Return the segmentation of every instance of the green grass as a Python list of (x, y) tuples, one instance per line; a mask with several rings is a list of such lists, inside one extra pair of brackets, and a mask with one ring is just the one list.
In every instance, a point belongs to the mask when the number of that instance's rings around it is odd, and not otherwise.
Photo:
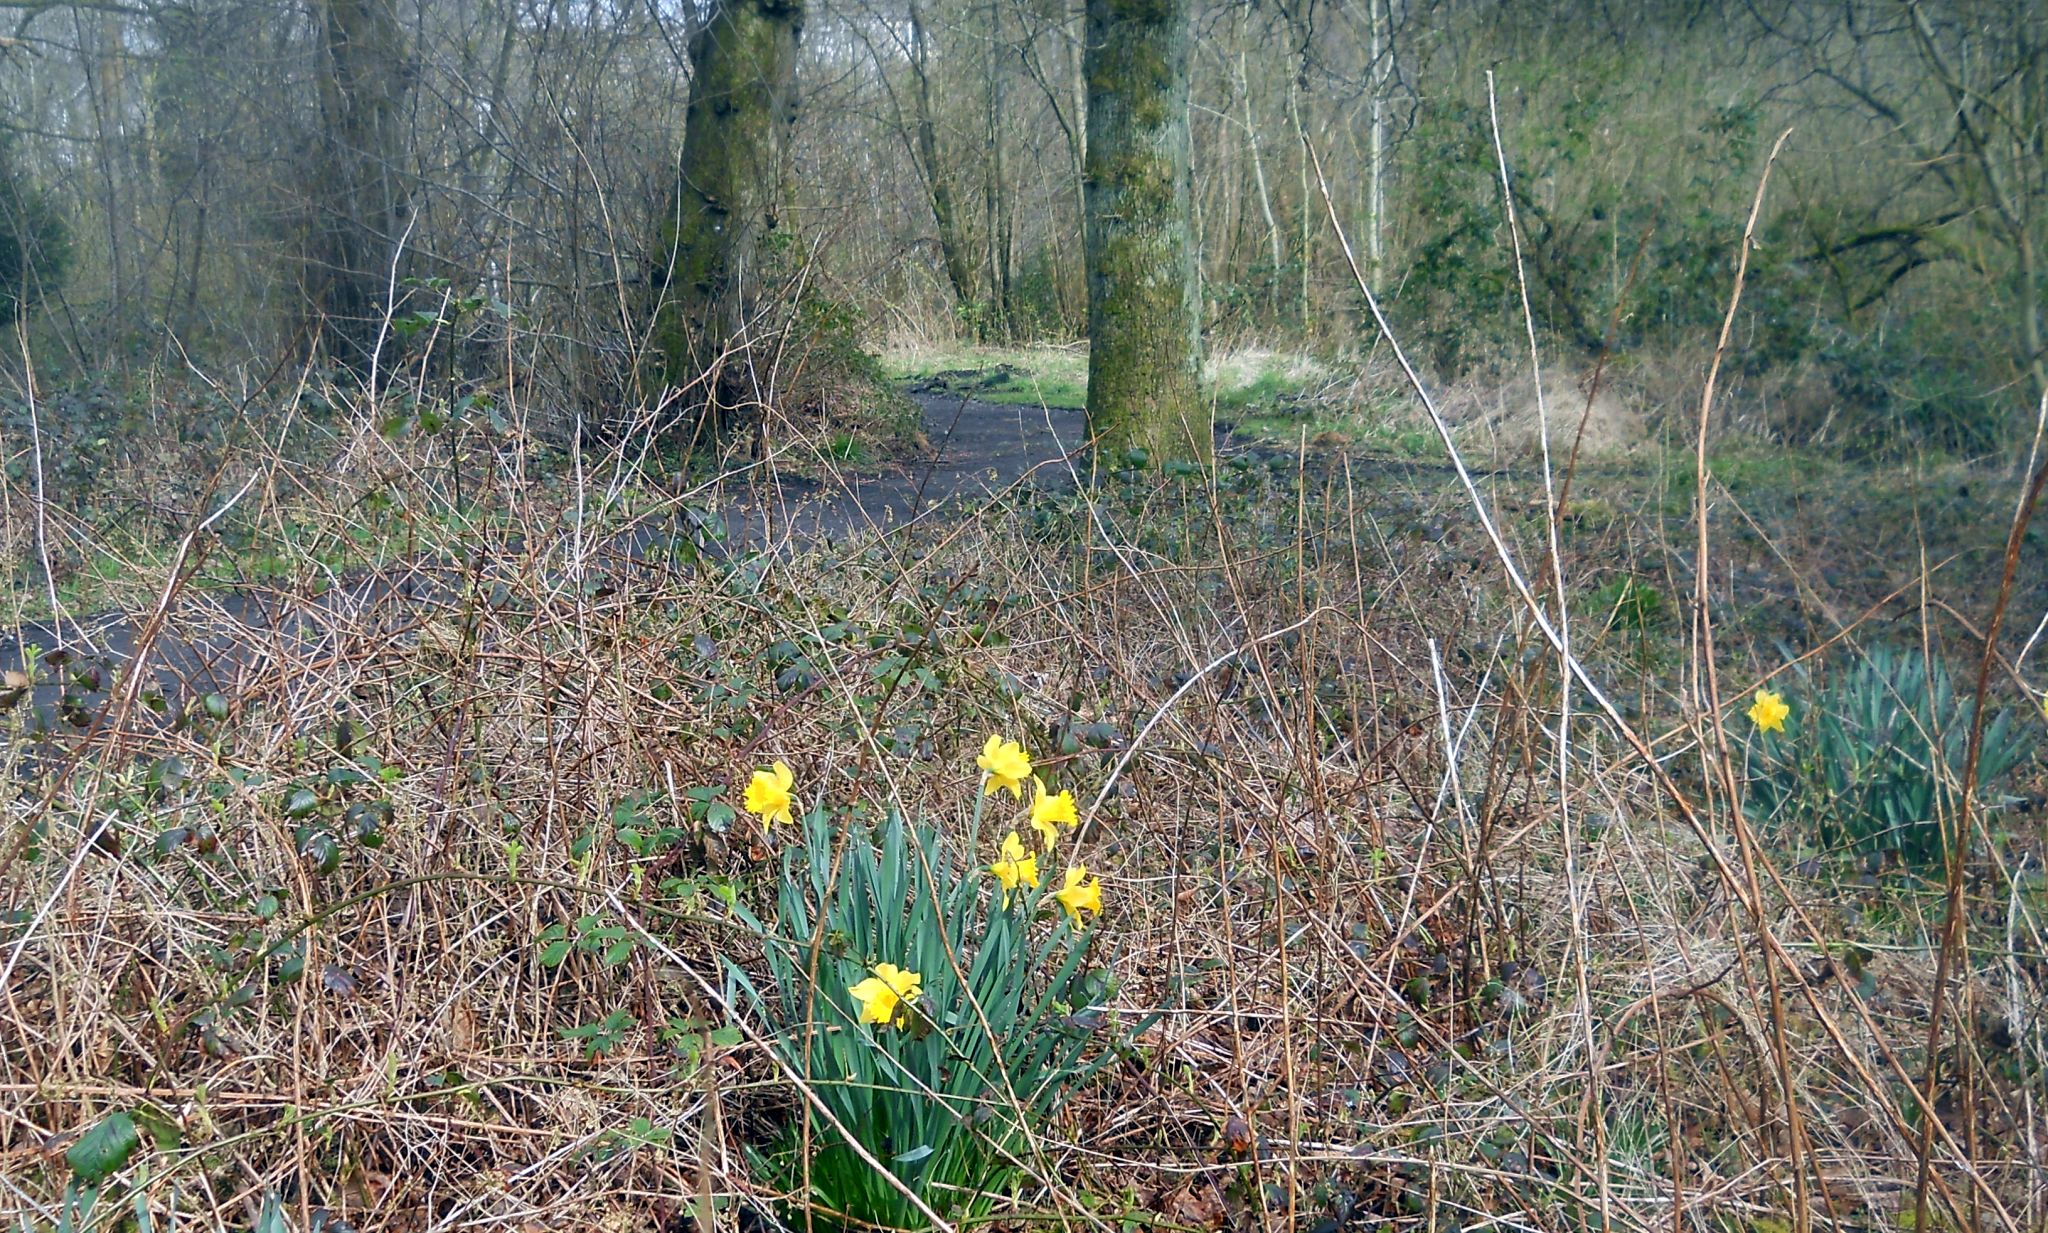
[(845, 430), (833, 434), (827, 446), (827, 456), (835, 462), (857, 466), (871, 463), (871, 454), (866, 442), (856, 434)]
[[(1356, 399), (1344, 374), (1305, 354), (1248, 349), (1211, 356), (1206, 375), (1218, 418), (1250, 437), (1293, 441), (1305, 428), (1311, 438), (1333, 433), (1379, 450), (1411, 456), (1425, 454), (1435, 448), (1435, 439), (1381, 399)], [(897, 381), (930, 386), (981, 401), (1079, 410), (1086, 406), (1088, 353), (1081, 347), (1035, 346), (1005, 348), (960, 346), (898, 348), (883, 354), (884, 369)]]
[(882, 356), (885, 371), (896, 380), (915, 384), (934, 383), (948, 391), (988, 402), (1080, 410), (1086, 403), (1088, 354), (1081, 348), (1049, 346), (1006, 348), (951, 346), (892, 350)]

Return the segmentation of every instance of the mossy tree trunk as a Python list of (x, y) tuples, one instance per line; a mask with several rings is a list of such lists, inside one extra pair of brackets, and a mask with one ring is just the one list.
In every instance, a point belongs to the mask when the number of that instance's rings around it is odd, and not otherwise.
[(394, 0), (321, 0), (320, 14), (326, 64), (319, 86), (323, 129), (319, 179), (313, 186), (317, 214), (306, 288), (312, 309), (318, 314), (318, 336), (324, 352), (366, 377), (375, 368), (410, 198), (402, 168), (404, 107), (414, 75)]
[(1089, 429), (1104, 452), (1143, 447), (1155, 459), (1206, 459), (1212, 449), (1210, 417), (1200, 391), (1199, 308), (1190, 212), (1191, 192), (1189, 101), (1192, 0), (1087, 0), (1083, 72), (1088, 90), (1084, 176), (1090, 358), (1087, 412)]
[(660, 378), (667, 386), (692, 391), (686, 402), (718, 411), (745, 401), (742, 363), (748, 322), (762, 289), (756, 257), (762, 233), (773, 226), (784, 151), (795, 113), (794, 74), (804, 12), (803, 0), (720, 0), (711, 18), (691, 43), (693, 76), (675, 196), (658, 236), (653, 343), (660, 353)]

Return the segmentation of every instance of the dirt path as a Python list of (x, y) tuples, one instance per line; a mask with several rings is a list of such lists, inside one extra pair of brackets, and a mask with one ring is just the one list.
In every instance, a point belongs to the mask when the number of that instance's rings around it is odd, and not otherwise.
[(1065, 460), (1086, 442), (1084, 416), (1080, 411), (982, 402), (949, 393), (911, 392), (922, 411), (924, 433), (934, 449), (931, 456), (865, 474), (846, 474), (828, 483), (782, 480), (771, 495), (740, 498), (725, 505), (729, 540), (756, 547), (764, 540), (808, 542), (900, 528), (960, 501), (973, 501), (1006, 490), (1025, 480), (1050, 487), (1072, 483)]
[[(847, 473), (830, 481), (781, 479), (720, 503), (727, 530), (721, 551), (797, 549), (826, 541), (932, 523), (955, 503), (975, 501), (1027, 482), (1055, 485), (1072, 483), (1065, 459), (1086, 440), (1081, 412), (981, 402), (949, 394), (912, 392), (921, 409), (932, 456), (863, 474)], [(152, 647), (145, 688), (172, 702), (214, 692), (236, 697), (269, 665), (314, 661), (340, 654), (343, 639), (404, 639), (424, 621), (448, 610), (458, 574), (452, 566), (414, 565), (380, 571), (311, 597), (243, 590), (188, 591)], [(61, 629), (40, 622), (0, 631), (0, 669), (19, 669), (25, 647), (35, 647), (46, 659), (29, 703), (42, 731), (82, 728), (107, 698), (133, 651), (142, 618), (130, 613), (106, 612), (65, 620)], [(669, 537), (692, 532), (680, 513), (667, 526), (644, 526), (604, 546), (602, 568), (631, 567)]]

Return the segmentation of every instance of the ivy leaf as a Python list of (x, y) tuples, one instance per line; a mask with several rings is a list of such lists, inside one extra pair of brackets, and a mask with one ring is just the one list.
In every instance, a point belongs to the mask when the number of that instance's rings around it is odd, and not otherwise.
[(140, 1140), (137, 1126), (131, 1115), (125, 1112), (117, 1112), (102, 1120), (66, 1152), (66, 1160), (79, 1180), (89, 1185), (98, 1183), (124, 1166), (139, 1145)]

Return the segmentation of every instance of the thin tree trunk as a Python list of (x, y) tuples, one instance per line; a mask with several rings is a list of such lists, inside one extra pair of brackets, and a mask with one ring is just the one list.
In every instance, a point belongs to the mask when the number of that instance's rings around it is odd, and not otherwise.
[(412, 79), (403, 33), (393, 0), (323, 0), (321, 16), (327, 63), (320, 85), (324, 145), (322, 179), (314, 187), (318, 214), (307, 288), (313, 309), (319, 314), (319, 338), (326, 353), (366, 377), (377, 369), (376, 350), (390, 306), (387, 302), (409, 199), (400, 167), (403, 144), (401, 113)]
[(1008, 339), (1012, 329), (1011, 314), (1012, 302), (1008, 187), (1006, 183), (1000, 122), (1003, 111), (1001, 7), (990, 3), (986, 47), (984, 106), (986, 158), (984, 165), (984, 208), (991, 307), (986, 327), (992, 336)]
[(1210, 421), (1199, 392), (1199, 315), (1195, 250), (1190, 224), (1191, 200), (1189, 102), (1192, 0), (1087, 0), (1084, 63), (1087, 84), (1086, 239), (1091, 354), (1088, 400), (1088, 424), (1101, 449), (1145, 448), (1156, 458), (1207, 458), (1212, 448)]
[(1281, 290), (1285, 260), (1283, 236), (1272, 203), (1272, 199), (1259, 142), (1246, 65), (1246, 53), (1240, 48), (1237, 67), (1238, 85), (1242, 98), (1246, 139), (1253, 170), (1256, 193), (1267, 231), (1270, 266), (1269, 310), (1276, 321), (1280, 314)]
[(801, 0), (721, 0), (707, 25), (691, 40), (692, 83), (675, 198), (658, 236), (653, 343), (661, 354), (660, 378), (669, 387), (696, 389), (695, 403), (728, 408), (748, 399), (735, 361), (748, 345), (745, 329), (761, 285), (755, 258), (760, 234), (772, 227), (784, 151), (795, 114), (794, 71), (805, 10)]
[[(1367, 0), (1372, 86), (1370, 138), (1368, 254), (1369, 268), (1376, 287), (1380, 285), (1383, 273), (1384, 159), (1385, 137), (1384, 112), (1388, 74), (1380, 12), (1383, 0)], [(1387, 17), (1391, 21), (1390, 6)]]
[(972, 318), (976, 299), (974, 276), (951, 187), (951, 178), (940, 157), (930, 91), (928, 41), (921, 10), (915, 3), (910, 7), (911, 59), (915, 82), (917, 158), (923, 166), (942, 262), (962, 319)]
[(1310, 166), (1308, 154), (1306, 133), (1301, 116), (1297, 83), (1291, 80), (1289, 85), (1288, 108), (1294, 130), (1299, 179), (1299, 207), (1297, 213), (1298, 232), (1297, 243), (1299, 262), (1298, 295), (1295, 321), (1305, 331), (1311, 332), (1311, 273), (1314, 262), (1314, 235), (1311, 224), (1313, 213), (1309, 205), (1311, 198)]

